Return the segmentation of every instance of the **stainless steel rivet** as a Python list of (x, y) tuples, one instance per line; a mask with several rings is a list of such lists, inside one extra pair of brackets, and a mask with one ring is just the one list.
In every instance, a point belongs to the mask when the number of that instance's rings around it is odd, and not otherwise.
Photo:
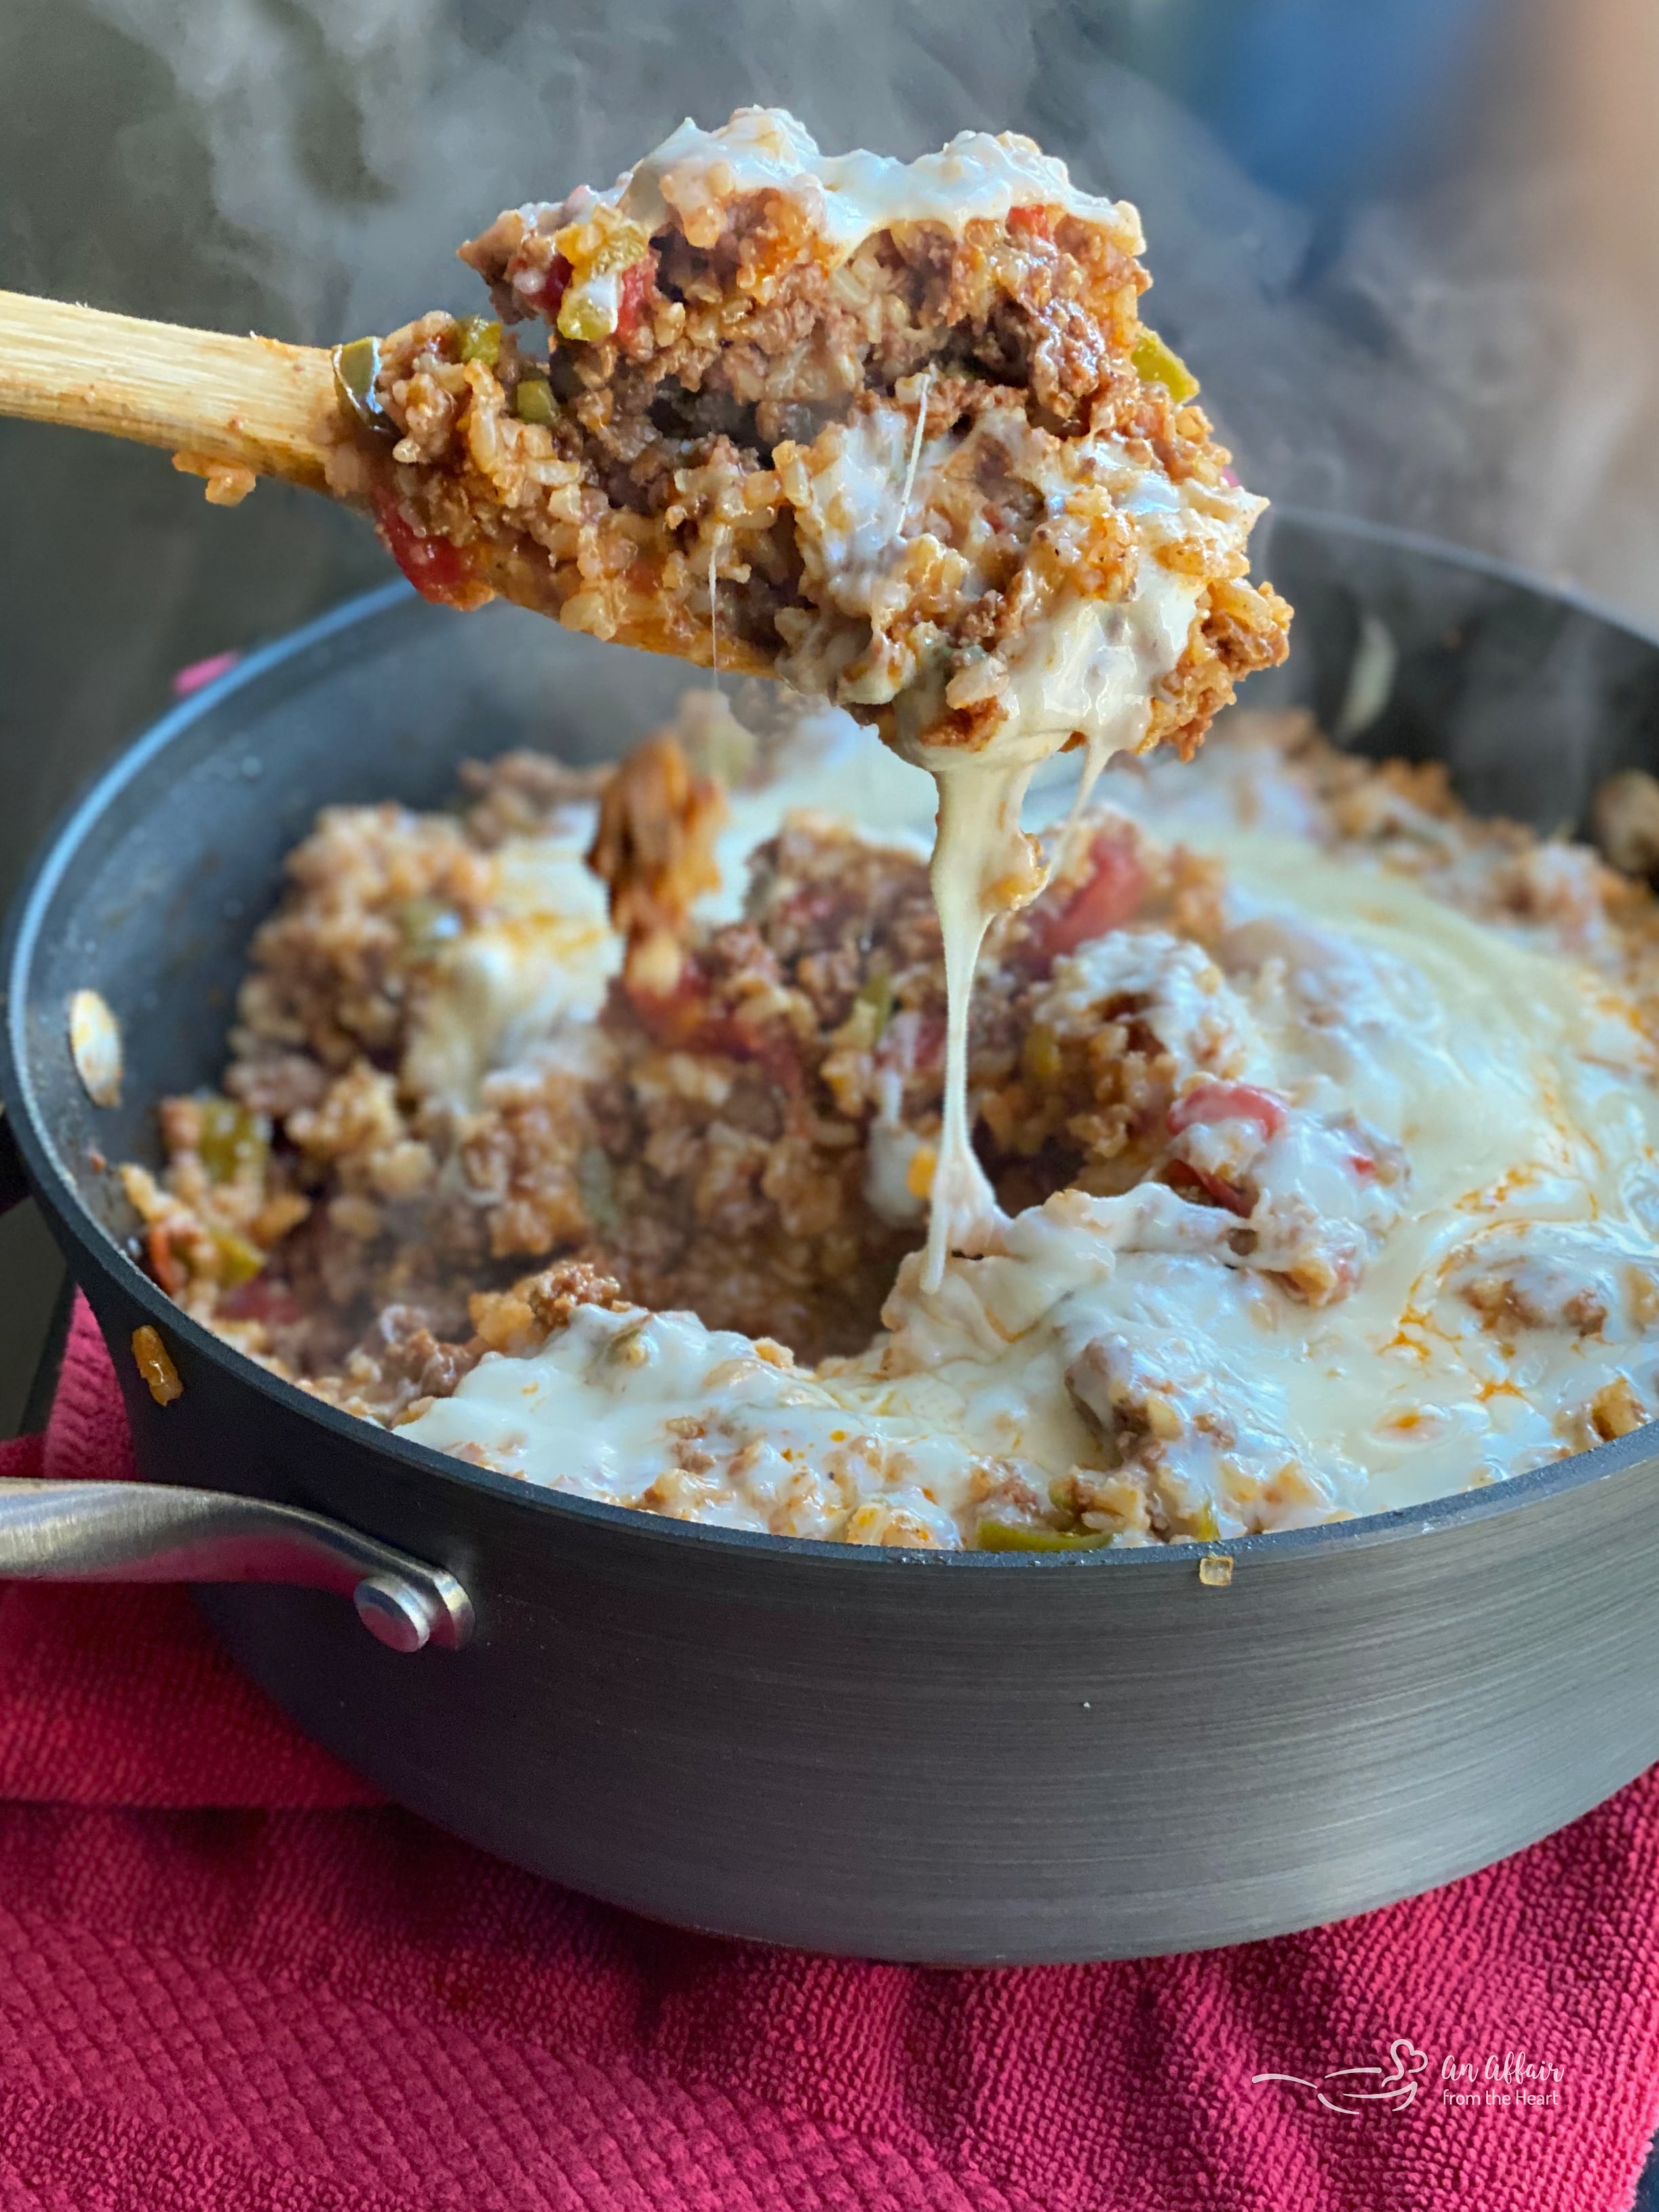
[(354, 1591), (354, 1603), (360, 1620), (371, 1634), (384, 1645), (403, 1655), (422, 1650), (430, 1639), (431, 1624), (428, 1609), (417, 1592), (393, 1575), (376, 1575), (362, 1580)]

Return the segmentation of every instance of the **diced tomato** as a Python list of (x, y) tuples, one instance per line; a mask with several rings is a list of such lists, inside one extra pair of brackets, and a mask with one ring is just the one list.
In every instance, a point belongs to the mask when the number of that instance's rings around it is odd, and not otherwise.
[[(514, 275), (514, 289), (527, 307), (555, 324), (574, 273), (572, 265), (562, 255), (555, 255), (544, 270), (526, 270)], [(621, 273), (618, 283), (618, 315), (614, 337), (623, 342), (639, 325), (654, 287), (658, 258), (654, 251), (650, 250)]]
[(646, 303), (654, 289), (657, 259), (656, 252), (648, 250), (641, 259), (630, 264), (621, 275), (618, 289), (619, 301), (615, 337), (618, 343), (625, 341), (638, 325), (644, 314)]
[(1196, 1188), (1217, 1205), (1242, 1218), (1247, 1218), (1254, 1209), (1252, 1201), (1223, 1177), (1187, 1162), (1178, 1160), (1171, 1164), (1167, 1175), (1171, 1187), (1188, 1195)]
[(945, 1012), (931, 1008), (922, 1012), (917, 1023), (913, 1056), (914, 1064), (919, 1070), (942, 1065), (945, 1057), (947, 1041), (947, 1023)]
[(1358, 1180), (1366, 1182), (1375, 1179), (1377, 1174), (1377, 1166), (1376, 1161), (1369, 1156), (1355, 1152), (1349, 1154), (1346, 1164)]
[(729, 1016), (708, 1024), (696, 1036), (692, 1048), (750, 1062), (759, 1066), (773, 1085), (791, 1097), (799, 1097), (805, 1089), (805, 1069), (790, 1038), (772, 1024), (756, 1030), (747, 1029)]
[(1061, 902), (1052, 905), (1045, 897), (1032, 908), (1030, 920), (1034, 939), (1042, 955), (1050, 960), (1075, 951), (1079, 945), (1123, 925), (1133, 916), (1145, 895), (1148, 884), (1133, 831), (1114, 828), (1097, 832), (1090, 849), (1088, 872)]
[(707, 977), (693, 958), (687, 957), (682, 963), (679, 977), (672, 992), (653, 993), (625, 982), (625, 994), (639, 1021), (654, 1042), (670, 1048), (684, 1048), (708, 1018), (709, 992)]
[(173, 1250), (168, 1230), (162, 1223), (152, 1223), (149, 1229), (146, 1241), (150, 1272), (160, 1286), (171, 1297), (175, 1297), (185, 1287), (187, 1274)]
[(422, 535), (390, 487), (377, 490), (374, 502), (380, 535), (400, 569), (424, 599), (451, 605), (468, 595), (472, 581), (465, 553), (444, 537)]
[(305, 1318), (305, 1309), (293, 1291), (262, 1276), (237, 1286), (221, 1300), (220, 1311), (231, 1319), (259, 1321), (272, 1328), (295, 1326)]
[(1173, 1135), (1193, 1127), (1231, 1120), (1252, 1121), (1269, 1139), (1284, 1128), (1287, 1115), (1282, 1102), (1253, 1085), (1211, 1082), (1201, 1084), (1176, 1100), (1169, 1110), (1168, 1127)]
[(556, 320), (562, 298), (574, 274), (572, 265), (562, 255), (556, 255), (544, 269), (514, 272), (513, 289), (526, 306), (551, 322)]
[(710, 1011), (708, 980), (693, 959), (684, 960), (679, 981), (670, 994), (654, 994), (624, 985), (629, 1000), (641, 1023), (655, 1042), (665, 1049), (725, 1057), (758, 1065), (779, 1088), (795, 1097), (805, 1088), (805, 1076), (800, 1060), (787, 1038), (770, 1024), (755, 1030), (740, 1024), (733, 1015)]
[(1040, 205), (1025, 205), (1012, 209), (1007, 218), (1009, 229), (1019, 234), (1051, 242), (1053, 235), (1052, 212), (1048, 208)]
[(761, 1039), (740, 1024), (732, 1014), (710, 1014), (698, 1022), (684, 1041), (684, 1048), (692, 1052), (749, 1061), (762, 1058)]

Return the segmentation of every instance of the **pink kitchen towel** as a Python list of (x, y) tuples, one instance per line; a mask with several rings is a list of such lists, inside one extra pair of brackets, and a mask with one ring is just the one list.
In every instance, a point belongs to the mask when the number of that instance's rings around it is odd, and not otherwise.
[[(119, 2212), (1607, 2212), (1629, 2205), (1659, 2108), (1659, 1780), (1651, 1773), (1553, 1840), (1428, 1898), (1305, 1936), (1182, 1960), (1000, 1972), (927, 1971), (783, 1954), (657, 1927), (500, 1865), (387, 1805), (303, 1740), (223, 1659), (179, 1592), (10, 1586), (0, 1596), (0, 2209)], [(131, 1472), (109, 1360), (81, 1308), (46, 1435), (2, 1448), (4, 1473), (94, 1479)]]

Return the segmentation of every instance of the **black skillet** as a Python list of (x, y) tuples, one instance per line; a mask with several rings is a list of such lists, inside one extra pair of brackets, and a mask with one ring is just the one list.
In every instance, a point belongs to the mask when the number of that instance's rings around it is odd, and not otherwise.
[[(393, 586), (268, 649), (159, 724), (102, 777), (45, 852), (11, 918), (0, 1093), (20, 1163), (110, 1341), (147, 1481), (210, 1497), (94, 1486), (0, 1500), (0, 1572), (216, 1578), (201, 1601), (233, 1654), (313, 1735), (400, 1802), (494, 1851), (596, 1894), (678, 1923), (828, 1950), (958, 1963), (1148, 1954), (1261, 1937), (1373, 1907), (1482, 1866), (1574, 1818), (1659, 1756), (1659, 1462), (1652, 1428), (1537, 1474), (1407, 1512), (1230, 1544), (1231, 1583), (1205, 1581), (1198, 1547), (1055, 1559), (875, 1551), (713, 1531), (529, 1489), (358, 1424), (264, 1374), (173, 1309), (131, 1256), (131, 1217), (96, 1158), (155, 1158), (155, 1097), (214, 1080), (249, 932), (276, 896), (282, 857), (328, 801), (443, 802), (459, 758), (530, 741), (583, 761), (611, 754), (662, 715), (685, 679), (679, 667), (613, 652), (509, 609), (456, 617)], [(1659, 646), (1577, 600), (1468, 556), (1351, 523), (1285, 515), (1264, 565), (1299, 609), (1291, 664), (1253, 698), (1304, 701), (1370, 751), (1447, 757), (1466, 798), (1550, 828), (1581, 819), (1594, 785), (1616, 767), (1659, 764)], [(128, 1073), (119, 1108), (94, 1108), (70, 1066), (64, 1010), (81, 987), (98, 989), (123, 1021)], [(161, 1407), (138, 1376), (130, 1339), (146, 1322), (161, 1332), (185, 1390)]]

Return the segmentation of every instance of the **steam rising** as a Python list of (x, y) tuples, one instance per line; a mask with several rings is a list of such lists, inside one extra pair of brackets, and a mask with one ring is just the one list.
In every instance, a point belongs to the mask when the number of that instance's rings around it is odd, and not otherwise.
[(1310, 220), (1243, 177), (1188, 114), (1101, 55), (1066, 9), (1038, 0), (1027, 11), (957, 0), (730, 0), (716, 12), (669, 0), (537, 9), (532, 0), (94, 0), (100, 15), (160, 55), (199, 116), (218, 204), (269, 294), (277, 334), (319, 340), (392, 326), (430, 306), (477, 307), (477, 283), (453, 259), (454, 245), (507, 205), (611, 179), (690, 112), (709, 123), (745, 102), (787, 105), (834, 150), (860, 144), (908, 156), (967, 127), (1026, 129), (1068, 161), (1080, 185), (1135, 199), (1145, 216), (1156, 287), (1147, 312), (1204, 380), (1205, 398), (1251, 483), (1276, 495), (1396, 522), (1557, 570), (1583, 551), (1587, 517), (1644, 396), (1643, 348), (1607, 328), (1607, 306), (1565, 279), (1571, 204), (1553, 178), (1484, 171), (1417, 204), (1376, 204), (1355, 219), (1336, 258), (1316, 275)]

